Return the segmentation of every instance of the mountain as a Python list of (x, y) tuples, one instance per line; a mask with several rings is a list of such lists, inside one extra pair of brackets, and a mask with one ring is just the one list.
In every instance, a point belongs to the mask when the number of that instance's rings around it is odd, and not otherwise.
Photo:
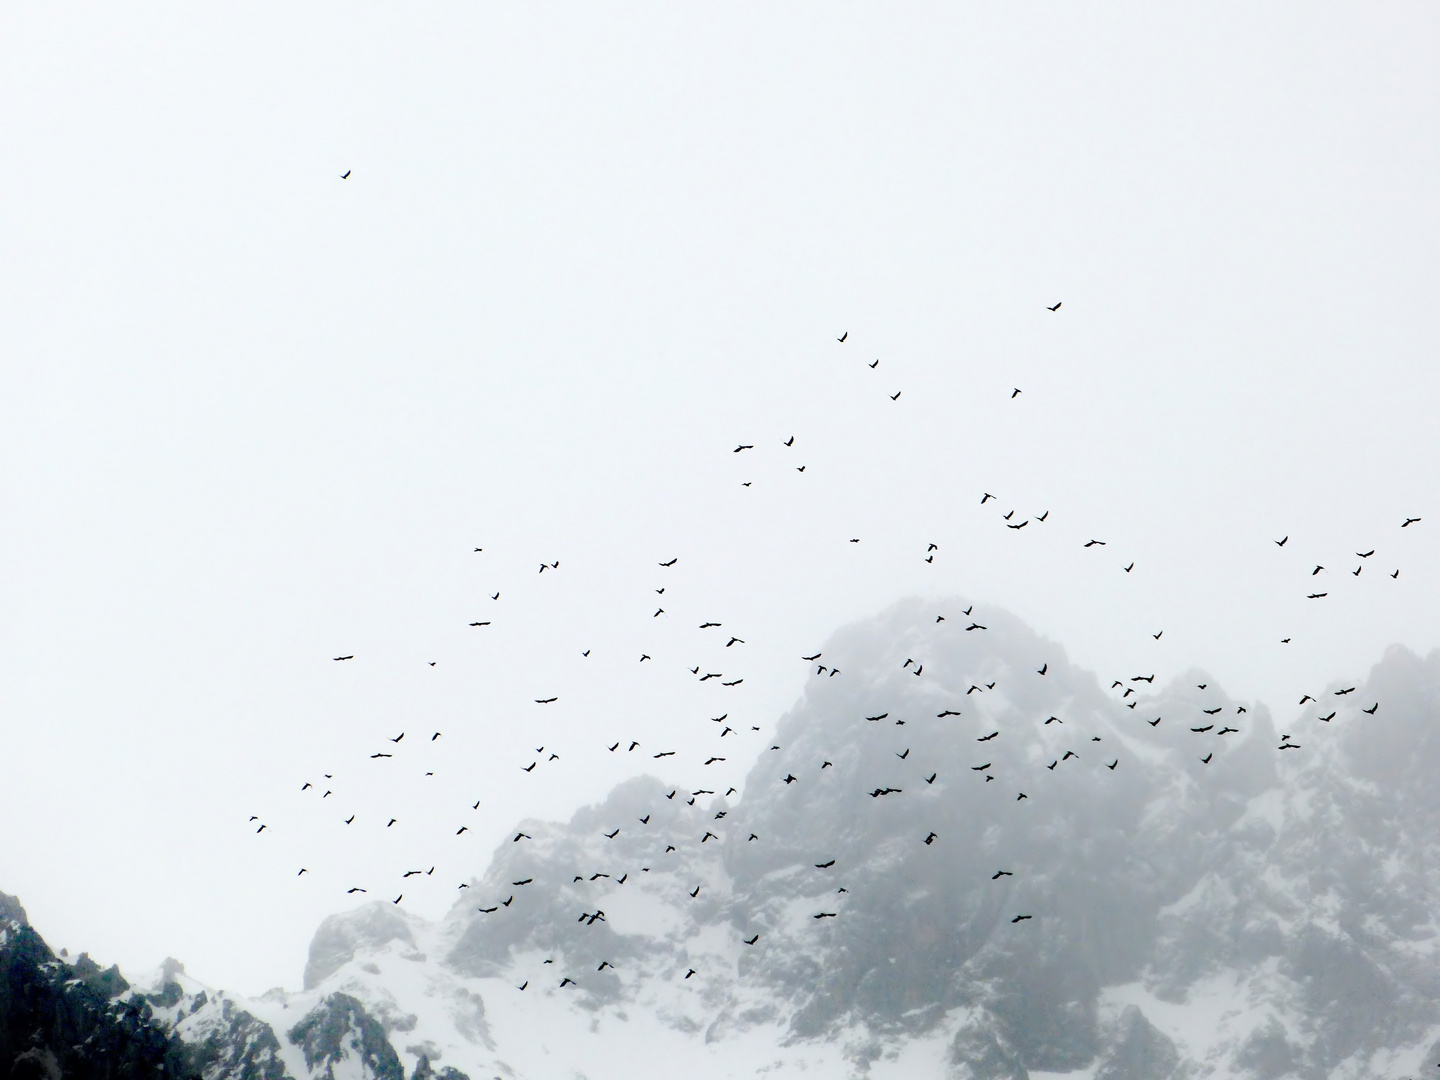
[(904, 604), (838, 633), (823, 649), (842, 677), (814, 677), (733, 801), (638, 776), (564, 823), (523, 822), (442, 920), (432, 923), (380, 902), (325, 919), (312, 941), (303, 990), (246, 1001), (202, 986), (169, 963), (146, 993), (120, 990), (107, 1010), (139, 1009), (175, 1061), (207, 1078), (362, 1077), (738, 1077), (770, 1072), (998, 1080), (1057, 1074), (1105, 1080), (1417, 1076), (1440, 1067), (1440, 966), (1435, 963), (1440, 817), (1428, 768), (1440, 745), (1440, 658), (1391, 648), (1360, 685), (1333, 684), (1282, 737), (1265, 706), (1232, 700), (1200, 671), (1157, 685), (1147, 670), (1103, 681), (1069, 663), (1063, 650), (1000, 610), (963, 618), (957, 601)]

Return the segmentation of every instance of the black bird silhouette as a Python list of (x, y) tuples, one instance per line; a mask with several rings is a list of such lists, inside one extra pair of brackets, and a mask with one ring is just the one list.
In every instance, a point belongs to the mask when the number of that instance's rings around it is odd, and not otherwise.
[(1420, 522), (1421, 518), (1417, 517), (1409, 518), (1407, 517), (1402, 523), (1401, 528), (1407, 527), (1411, 524)]
[(1364, 553), (1356, 553), (1357, 557), (1363, 558), (1367, 558), (1371, 556), (1375, 553), (1375, 549), (1371, 549), (1371, 550)]
[(347, 890), (347, 895), (357, 893), (365, 893), (367, 890), (363, 888), (353, 887)]
[(932, 772), (931, 776), (927, 778), (925, 782), (932, 785), (938, 774)]
[(1390, 576), (1393, 578), (1398, 579), (1399, 571), (1398, 567)]
[(1042, 666), (1042, 668), (1037, 670), (1038, 674), (1043, 676), (1047, 674), (1048, 668), (1048, 662), (1045, 662)]
[(754, 448), (752, 444), (742, 444), (737, 446), (733, 452), (738, 453), (744, 450)]
[(533, 762), (530, 766), (522, 768), (522, 771), (530, 772), (534, 770), (539, 762)]
[(897, 391), (896, 393), (890, 396), (892, 401), (898, 400), (901, 395), (902, 391)]
[(354, 821), (356, 815), (352, 814), (349, 818), (346, 819), (344, 823), (348, 825)]
[(469, 624), (469, 626), (474, 627), (481, 627), (491, 625), (491, 621), (477, 621)]
[(754, 945), (760, 936), (757, 932), (751, 939), (742, 939), (743, 943), (747, 945)]
[(1118, 764), (1118, 758), (1116, 760), (1106, 765), (1106, 768), (1114, 772)]
[(1335, 717), (1336, 713), (1334, 710), (1332, 713), (1325, 716), (1319, 717), (1318, 719), (1324, 722), (1329, 722)]
[(1152, 635), (1155, 640), (1159, 640), (1163, 634), (1163, 630), (1153, 635)]
[(678, 556), (666, 562), (662, 562), (657, 565), (664, 567), (671, 567), (675, 565), (678, 560)]
[(1322, 593), (1308, 594), (1307, 598), (1313, 599), (1326, 597), (1329, 593), (1321, 592)]
[(618, 826), (612, 832), (602, 835), (605, 835), (607, 839), (613, 839), (617, 835), (620, 830)]
[(937, 718), (943, 718), (949, 716), (958, 716), (962, 715), (960, 711), (956, 710), (945, 710), (937, 714)]
[(1201, 710), (1207, 715), (1214, 715), (1220, 712), (1223, 707), (1217, 707), (1213, 709)]
[(1282, 540), (1278, 541), (1272, 541), (1278, 546), (1283, 547), (1288, 540), (1288, 533)]
[(838, 342), (844, 343), (848, 337), (848, 330), (837, 339)]
[(998, 730), (986, 736), (980, 737), (976, 740), (982, 742), (989, 741), (997, 737), (1000, 733)]
[(524, 991), (528, 986), (528, 980), (524, 981), (517, 989)]
[(1018, 388), (1014, 388), (1012, 394), (1012, 400), (1019, 395), (1022, 391)]
[(1160, 723), (1163, 717), (1158, 717), (1152, 721), (1146, 721), (1150, 726), (1155, 727)]
[(980, 766), (975, 767), (971, 767), (971, 771), (975, 771), (979, 772), (987, 770), (991, 767), (991, 763), (987, 763)]
[(304, 873), (308, 872), (306, 868), (302, 868), (297, 872), (297, 877), (304, 874)]
[(875, 716), (866, 717), (866, 720), (872, 722), (877, 722), (888, 717), (888, 712), (884, 712)]
[(546, 704), (553, 703), (558, 700), (558, 697), (552, 697), (544, 699), (535, 699), (535, 702), (541, 704)]
[(788, 446), (786, 447), (792, 446), (796, 438), (792, 435), (789, 439), (785, 441), (783, 445)]
[(386, 758), (390, 758), (394, 755), (387, 753), (375, 753), (371, 755), (371, 759)]
[(1106, 542), (1091, 539), (1084, 544), (1083, 547), (1088, 548), (1094, 546), (1105, 546)]
[(894, 755), (903, 760), (907, 759), (910, 751), (908, 747), (907, 750), (901, 753)]
[(826, 869), (831, 867), (835, 864), (836, 860), (833, 858), (824, 863), (814, 864), (816, 868)]
[(1207, 732), (1213, 729), (1215, 725), (1211, 724), (1200, 727), (1193, 727), (1189, 730), (1196, 733), (1202, 733)]
[(521, 838), (528, 839), (533, 838), (528, 834), (520, 832), (513, 838), (512, 842), (518, 842)]
[(1367, 714), (1373, 715), (1378, 709), (1378, 701), (1371, 707), (1367, 709), (1362, 709), (1361, 711)]
[(788, 785), (794, 782), (798, 779), (791, 774), (787, 773), (786, 777), (783, 778), (782, 782)]
[(802, 656), (802, 660), (812, 662), (818, 659), (822, 654), (821, 652), (818, 652), (812, 656)]
[(1124, 568), (1123, 568), (1125, 572), (1130, 573), (1133, 569), (1134, 564), (1132, 560), (1132, 562)]
[(1030, 915), (1018, 915), (1011, 919), (1012, 925), (1022, 921), (1031, 919), (1034, 917)]
[(1213, 751), (1201, 759), (1202, 763), (1209, 764), (1213, 756)]
[(344, 661), (349, 660), (354, 658), (354, 654), (334, 657), (333, 660), (338, 661)]
[(1047, 306), (1047, 310), (1054, 312), (1059, 310), (1063, 302), (1058, 302), (1052, 306)]
[(812, 917), (817, 920), (828, 918), (837, 917), (835, 912), (820, 912)]
[(1344, 696), (1353, 692), (1357, 688), (1353, 686), (1346, 689), (1336, 691), (1334, 696)]

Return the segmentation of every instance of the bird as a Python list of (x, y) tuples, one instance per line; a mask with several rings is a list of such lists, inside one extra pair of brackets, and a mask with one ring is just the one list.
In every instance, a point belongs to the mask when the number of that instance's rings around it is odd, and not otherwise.
[(1285, 545), (1289, 538), (1287, 533), (1285, 537), (1278, 541), (1273, 541), (1277, 546), (1282, 547)]
[(491, 621), (477, 621), (469, 624), (472, 627), (481, 627), (491, 625)]
[(933, 772), (930, 777), (926, 778), (925, 782), (932, 785), (938, 774)]
[(1037, 670), (1037, 674), (1043, 676), (1047, 674), (1048, 668), (1048, 662), (1042, 663), (1042, 668)]
[(559, 697), (551, 697), (544, 699), (534, 699), (537, 704), (547, 704), (556, 702)]
[(297, 872), (297, 877), (304, 874), (308, 872), (307, 868), (302, 868)]
[(1422, 518), (1416, 517), (1407, 517), (1402, 523), (1401, 528), (1407, 527), (1412, 524), (1420, 522)]
[(994, 881), (1004, 877), (1014, 876), (1012, 872), (1006, 871), (1002, 870), (997, 870), (990, 880)]
[(872, 722), (877, 722), (888, 717), (888, 711), (877, 715), (876, 716), (866, 717), (866, 720)]
[(1349, 688), (1335, 691), (1335, 696), (1344, 696), (1353, 692), (1357, 688), (1353, 686)]
[(524, 991), (528, 986), (528, 980), (524, 981), (517, 989)]
[(1317, 564), (1312, 572), (1312, 576), (1316, 576), (1320, 571), (1327, 569), (1322, 565)]
[(896, 394), (890, 395), (891, 401), (897, 401), (901, 395), (901, 391), (897, 391)]
[(375, 753), (370, 755), (371, 759), (388, 758), (392, 758), (394, 755), (387, 753)]
[(531, 835), (520, 832), (513, 838), (512, 842), (519, 842), (522, 838), (527, 839), (532, 839)]
[(789, 439), (785, 441), (783, 445), (788, 447), (793, 445), (796, 438), (792, 435)]
[(803, 660), (812, 662), (818, 659), (823, 653), (818, 652), (812, 656), (803, 656), (802, 659)]
[(1094, 546), (1105, 546), (1107, 542), (1091, 539), (1084, 544), (1083, 547), (1088, 548)]
[(532, 762), (531, 765), (523, 768), (522, 771), (529, 772), (533, 771), (537, 767), (538, 762)]
[(1021, 792), (1017, 796), (1016, 801), (1028, 800), (1028, 794)]
[(878, 357), (877, 359), (868, 365), (872, 369), (878, 368), (878, 364), (880, 361)]
[(830, 918), (837, 917), (837, 913), (829, 912), (820, 912), (813, 916), (814, 919), (818, 920), (826, 918)]
[[(347, 179), (351, 174), (352, 170), (348, 169), (345, 173), (341, 174), (340, 177), (342, 180)], [(483, 549), (477, 548), (476, 551), (479, 551)]]
[(697, 897), (701, 889), (701, 885), (697, 885), (694, 890), (688, 894), (693, 898)]
[(792, 775), (787, 773), (786, 777), (783, 778), (782, 782), (788, 785), (795, 782), (798, 778)]
[(1299, 705), (1303, 705), (1308, 702), (1312, 702), (1317, 700), (1307, 694), (1302, 697), (1298, 703)]
[(1318, 719), (1324, 722), (1330, 722), (1335, 717), (1336, 713), (1335, 711), (1331, 711), (1333, 712), (1325, 716), (1318, 717)]
[(1125, 572), (1130, 573), (1133, 569), (1134, 563), (1133, 560), (1130, 564), (1123, 568)]
[(347, 890), (347, 895), (357, 893), (365, 893), (367, 890), (363, 888), (353, 887)]
[(1288, 638), (1281, 639), (1281, 643), (1287, 644), (1291, 642), (1291, 638), (1287, 637)]
[(1018, 388), (1014, 388), (1011, 397), (1012, 400), (1019, 395), (1022, 391)]
[(618, 833), (620, 830), (617, 826), (612, 832), (604, 834), (607, 839), (613, 839)]
[(931, 845), (937, 837), (937, 835), (934, 831), (928, 833), (927, 837), (922, 842), (928, 846)]
[(989, 741), (997, 737), (1000, 733), (998, 730), (988, 735), (977, 738), (976, 741), (983, 742)]
[(1378, 701), (1372, 707), (1365, 709), (1360, 710), (1367, 714), (1374, 715), (1378, 708)]
[(971, 771), (975, 771), (979, 772), (987, 770), (991, 767), (991, 763), (987, 763), (981, 766), (971, 767)]
[(748, 939), (742, 939), (743, 943), (747, 945), (752, 945), (756, 943), (760, 935), (757, 932), (752, 938)]
[(750, 449), (754, 448), (753, 444), (742, 444), (737, 446), (733, 452), (738, 453), (744, 450)]
[(1034, 918), (1030, 915), (1025, 915), (1018, 915), (1011, 919), (1011, 923), (1014, 924)]
[(1398, 579), (1399, 571), (1398, 567), (1390, 576), (1393, 578)]
[(391, 818), (387, 824), (386, 828), (393, 826), (397, 821), (397, 819)]
[(1114, 772), (1118, 764), (1118, 759), (1106, 765), (1106, 768)]
[(673, 567), (678, 560), (678, 556), (666, 562), (660, 562), (658, 565), (662, 567)]
[(352, 814), (349, 818), (346, 819), (344, 823), (348, 825), (354, 822), (356, 815)]
[(825, 869), (832, 867), (835, 863), (837, 861), (833, 858), (826, 862), (814, 864), (816, 868)]
[(560, 988), (563, 988), (567, 985), (575, 984), (573, 980), (568, 977), (564, 977), (559, 985)]
[(354, 658), (354, 654), (350, 654), (352, 655), (338, 656), (333, 658), (333, 660), (338, 661), (345, 661), (350, 660)]
[(1371, 556), (1375, 553), (1375, 549), (1372, 548), (1371, 550), (1364, 553), (1356, 553), (1357, 557), (1363, 558), (1367, 558)]
[(1202, 763), (1209, 764), (1213, 756), (1213, 751), (1201, 759)]
[(1321, 593), (1308, 594), (1307, 598), (1311, 599), (1322, 598), (1326, 597), (1329, 594), (1325, 592), (1319, 592)]
[(398, 905), (403, 898), (403, 894), (402, 892), (391, 904)]
[(837, 339), (837, 342), (844, 343), (848, 337), (848, 330)]
[(1213, 729), (1215, 725), (1211, 724), (1200, 727), (1192, 727), (1190, 730), (1195, 733), (1202, 733), (1207, 732)]
[(1063, 301), (1059, 302), (1052, 306), (1047, 306), (1047, 310), (1054, 312), (1058, 311), (1062, 305)]
[(1163, 717), (1158, 717), (1152, 721), (1146, 721), (1150, 726), (1155, 727), (1160, 723)]

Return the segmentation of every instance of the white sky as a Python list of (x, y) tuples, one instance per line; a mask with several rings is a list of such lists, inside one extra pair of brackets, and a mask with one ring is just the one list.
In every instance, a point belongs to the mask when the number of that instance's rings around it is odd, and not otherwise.
[[(1440, 334), (1440, 10), (1433, 5), (957, 5), (345, 5), (4, 6), (0, 37), (0, 890), (18, 893), (49, 940), (139, 969), (175, 954), (199, 977), (244, 992), (297, 983), (313, 926), (360, 884), (389, 899), (403, 869), (438, 867), (404, 904), (436, 916), (520, 816), (561, 817), (646, 764), (683, 783), (739, 781), (774, 720), (802, 691), (808, 653), (841, 624), (910, 594), (966, 596), (1012, 609), (1099, 672), (1207, 668), (1233, 693), (1266, 701), (1285, 720), (1304, 689), (1366, 670), (1388, 643), (1440, 646), (1435, 440)], [(764, 728), (707, 771), (717, 714)], [(700, 663), (746, 682), (723, 692), (684, 671)], [(747, 641), (728, 650), (695, 627), (714, 618)], [(328, 771), (337, 794), (323, 804), (298, 787)], [(1051, 517), (1014, 534), (998, 513)]]

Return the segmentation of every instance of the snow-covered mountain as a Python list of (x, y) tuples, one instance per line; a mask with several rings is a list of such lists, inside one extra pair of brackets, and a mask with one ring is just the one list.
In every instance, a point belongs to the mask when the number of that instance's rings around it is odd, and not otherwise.
[(823, 652), (844, 676), (813, 679), (734, 801), (639, 776), (564, 823), (523, 821), (442, 921), (430, 923), (382, 901), (325, 919), (312, 941), (303, 990), (246, 1001), (198, 984), (173, 963), (112, 1000), (143, 1003), (146, 1020), (185, 1049), (187, 1067), (208, 1080), (419, 1076), (643, 1078), (786, 1074), (1011, 1078), (1059, 1074), (1107, 1079), (1419, 1076), (1440, 1066), (1440, 986), (1435, 911), (1440, 895), (1440, 816), (1430, 765), (1440, 748), (1440, 651), (1423, 660), (1396, 647), (1355, 687), (1336, 682), (1283, 737), (1264, 706), (1232, 700), (1201, 672), (1158, 686), (1144, 670), (1100, 681), (1011, 616), (951, 603), (905, 603), (836, 635)]

